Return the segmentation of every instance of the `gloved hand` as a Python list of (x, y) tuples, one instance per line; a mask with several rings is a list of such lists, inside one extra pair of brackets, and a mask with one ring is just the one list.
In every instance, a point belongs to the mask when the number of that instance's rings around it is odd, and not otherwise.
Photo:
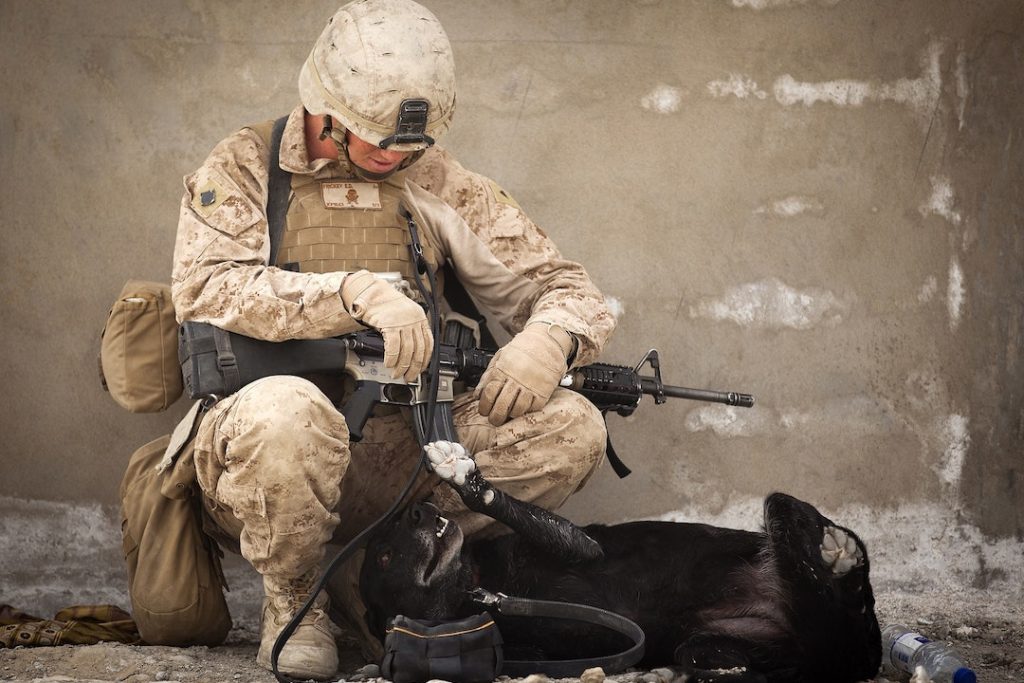
[(426, 315), (422, 307), (406, 296), (397, 291), (393, 285), (365, 270), (349, 274), (344, 280), (340, 292), (345, 307), (355, 319), (379, 331), (382, 335), (385, 349), (384, 354), (385, 367), (392, 368), (392, 377), (403, 377), (407, 381), (414, 381), (428, 364), (433, 344), (433, 338)]
[(479, 411), (493, 426), (499, 426), (507, 421), (543, 407), (567, 371), (567, 359), (575, 344), (571, 335), (559, 326), (545, 323), (535, 323), (529, 325), (495, 354), (477, 386), (475, 397), (479, 399)]

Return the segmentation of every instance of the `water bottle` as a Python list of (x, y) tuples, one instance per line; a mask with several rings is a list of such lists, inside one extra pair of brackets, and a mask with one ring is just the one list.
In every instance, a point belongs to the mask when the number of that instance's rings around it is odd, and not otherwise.
[(883, 663), (889, 671), (911, 674), (915, 672), (917, 667), (923, 667), (934, 683), (976, 683), (976, 675), (966, 664), (963, 658), (952, 648), (941, 642), (935, 642), (901, 624), (893, 624), (885, 627), (882, 632)]

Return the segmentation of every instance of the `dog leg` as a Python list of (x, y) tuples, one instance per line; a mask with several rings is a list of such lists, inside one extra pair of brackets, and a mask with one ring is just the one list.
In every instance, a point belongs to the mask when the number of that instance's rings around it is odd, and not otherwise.
[(827, 567), (831, 567), (833, 576), (838, 578), (844, 576), (855, 567), (862, 566), (864, 562), (864, 555), (853, 536), (841, 527), (825, 526), (822, 541), (820, 546), (822, 559)]
[(777, 493), (770, 495), (765, 504), (765, 524), (772, 564), (788, 587), (786, 598), (794, 627), (807, 652), (829, 652), (829, 657), (808, 657), (800, 665), (805, 680), (859, 681), (874, 675), (881, 661), (880, 633), (874, 610), (874, 598), (869, 579), (869, 562), (867, 550), (854, 532), (831, 521), (811, 505), (787, 495)]
[(690, 638), (676, 648), (673, 658), (686, 676), (686, 683), (766, 683), (768, 679), (761, 673), (752, 669), (748, 653), (756, 646), (746, 641), (724, 636), (697, 635)]
[(565, 562), (574, 563), (599, 559), (604, 555), (600, 545), (581, 530), (563, 517), (508, 495), (491, 486), (477, 469), (475, 462), (461, 444), (445, 441), (436, 441), (426, 445), (425, 449), (431, 469), (442, 479), (454, 488), (469, 509), (489, 516), (513, 529), (529, 542)]
[(797, 577), (808, 584), (816, 584), (823, 589), (844, 578), (849, 578), (851, 583), (866, 580), (866, 552), (853, 532), (831, 521), (808, 503), (784, 494), (774, 493), (765, 501), (765, 527), (772, 553), (784, 576), (791, 581)]

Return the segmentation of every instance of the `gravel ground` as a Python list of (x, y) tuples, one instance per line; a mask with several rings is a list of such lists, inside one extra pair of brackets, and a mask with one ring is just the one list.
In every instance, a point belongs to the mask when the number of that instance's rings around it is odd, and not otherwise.
[[(0, 650), (0, 680), (44, 682), (87, 681), (142, 683), (152, 681), (179, 681), (183, 683), (218, 681), (237, 682), (274, 682), (273, 675), (255, 665), (257, 638), (253, 628), (243, 626), (232, 631), (226, 644), (215, 648), (198, 647), (182, 648), (128, 646), (117, 644)], [(1020, 603), (1018, 590), (962, 590), (932, 591), (925, 594), (876, 587), (879, 619), (882, 623), (898, 622), (907, 624), (934, 639), (945, 639), (959, 649), (978, 674), (978, 680), (987, 683), (1024, 681), (1024, 610)], [(670, 670), (660, 669), (653, 672), (639, 671), (609, 676), (608, 680), (617, 683), (669, 683), (674, 677)], [(341, 653), (343, 678), (347, 680), (366, 680), (372, 676), (356, 674), (364, 665), (355, 649), (344, 648)], [(543, 677), (531, 677), (530, 683), (544, 681)], [(887, 682), (887, 678), (879, 675), (875, 683)], [(1015, 594), (1013, 601), (1001, 596)]]

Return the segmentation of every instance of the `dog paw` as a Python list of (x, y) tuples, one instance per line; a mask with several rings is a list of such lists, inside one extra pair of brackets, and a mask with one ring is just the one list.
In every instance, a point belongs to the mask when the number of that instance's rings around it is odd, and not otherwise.
[(826, 565), (830, 567), (834, 576), (840, 577), (845, 575), (853, 568), (863, 563), (863, 555), (853, 536), (842, 529), (830, 526), (825, 526), (821, 546), (821, 556)]
[(456, 442), (444, 441), (436, 441), (428, 444), (424, 447), (430, 467), (440, 478), (450, 483), (460, 486), (465, 485), (467, 476), (476, 470), (476, 463), (462, 445)]

